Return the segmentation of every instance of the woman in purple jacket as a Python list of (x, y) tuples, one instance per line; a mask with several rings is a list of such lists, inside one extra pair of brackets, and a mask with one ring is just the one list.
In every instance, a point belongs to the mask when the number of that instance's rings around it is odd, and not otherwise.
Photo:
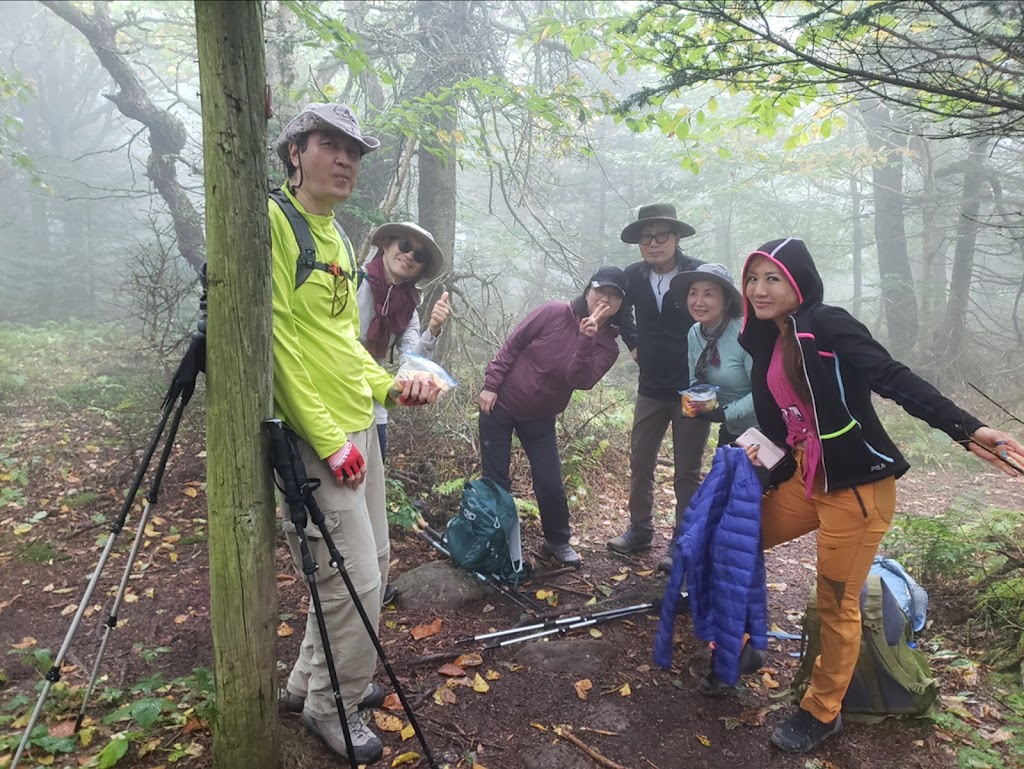
[(613, 365), (618, 355), (618, 314), (628, 282), (625, 273), (617, 267), (603, 266), (593, 275), (582, 295), (572, 302), (550, 301), (535, 309), (515, 328), (486, 369), (484, 386), (479, 396), (480, 413), (479, 424), (483, 475), (510, 490), (511, 439), (515, 430), (528, 457), (544, 535), (543, 553), (567, 565), (580, 566), (580, 557), (569, 544), (570, 534), (569, 517), (556, 436), (555, 419), (566, 407), (574, 390), (592, 388)]

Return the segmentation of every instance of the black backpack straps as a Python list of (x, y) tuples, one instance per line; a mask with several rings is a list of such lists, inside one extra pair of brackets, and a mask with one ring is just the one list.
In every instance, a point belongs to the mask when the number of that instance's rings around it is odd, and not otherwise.
[(286, 217), (293, 232), (299, 251), (296, 268), (295, 287), (296, 289), (304, 283), (314, 268), (327, 269), (326, 265), (318, 265), (316, 261), (316, 251), (312, 233), (307, 222), (281, 188), (270, 191), (270, 198), (276, 202)]
[(308, 223), (284, 192), (280, 188), (270, 192), (270, 198), (276, 202), (286, 217), (292, 229), (299, 251), (296, 267), (295, 289), (302, 285), (314, 269), (319, 270), (335, 275), (345, 275), (350, 281), (356, 282), (357, 268), (354, 249), (346, 233), (340, 223), (334, 220), (334, 224), (342, 240), (343, 249), (348, 257), (349, 267), (347, 271), (339, 265), (317, 261), (315, 243)]

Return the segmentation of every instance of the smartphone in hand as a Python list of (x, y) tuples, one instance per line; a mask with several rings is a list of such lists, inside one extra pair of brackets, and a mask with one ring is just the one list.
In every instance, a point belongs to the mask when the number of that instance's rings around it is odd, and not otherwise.
[(758, 444), (757, 461), (766, 468), (772, 470), (785, 456), (785, 451), (777, 446), (756, 428), (752, 427), (744, 431), (735, 441), (736, 445), (744, 447), (754, 444)]

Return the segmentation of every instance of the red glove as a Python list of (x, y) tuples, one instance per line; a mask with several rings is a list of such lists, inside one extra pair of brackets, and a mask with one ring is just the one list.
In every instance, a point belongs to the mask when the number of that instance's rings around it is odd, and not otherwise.
[(326, 460), (337, 481), (344, 481), (358, 476), (365, 470), (365, 461), (358, 449), (351, 441), (347, 441), (343, 446)]

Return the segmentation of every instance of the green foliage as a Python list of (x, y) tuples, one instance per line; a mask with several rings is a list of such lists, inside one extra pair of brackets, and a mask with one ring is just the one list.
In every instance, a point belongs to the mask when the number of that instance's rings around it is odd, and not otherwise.
[(50, 543), (36, 541), (29, 544), (22, 553), (22, 557), (29, 561), (40, 563), (47, 563), (55, 559), (59, 553)]
[(409, 530), (414, 525), (420, 513), (408, 495), (402, 482), (396, 478), (388, 477), (386, 481), (387, 516), (389, 525), (395, 525)]
[(884, 550), (902, 562), (922, 583), (971, 584), (976, 588), (976, 621), (994, 635), (987, 652), (995, 665), (1014, 668), (1024, 659), (1024, 549), (1021, 545), (1024, 529), (1019, 511), (982, 507), (972, 500), (959, 500), (954, 507), (933, 516), (897, 516), (883, 543)]
[(433, 487), (433, 492), (442, 496), (461, 496), (467, 479), (462, 477), (458, 477), (438, 484)]
[(976, 559), (977, 542), (970, 537), (971, 528), (970, 521), (976, 518), (976, 507), (961, 504), (931, 516), (896, 515), (889, 531), (883, 540), (882, 547), (886, 552), (898, 560), (922, 582), (942, 581), (963, 573)]

